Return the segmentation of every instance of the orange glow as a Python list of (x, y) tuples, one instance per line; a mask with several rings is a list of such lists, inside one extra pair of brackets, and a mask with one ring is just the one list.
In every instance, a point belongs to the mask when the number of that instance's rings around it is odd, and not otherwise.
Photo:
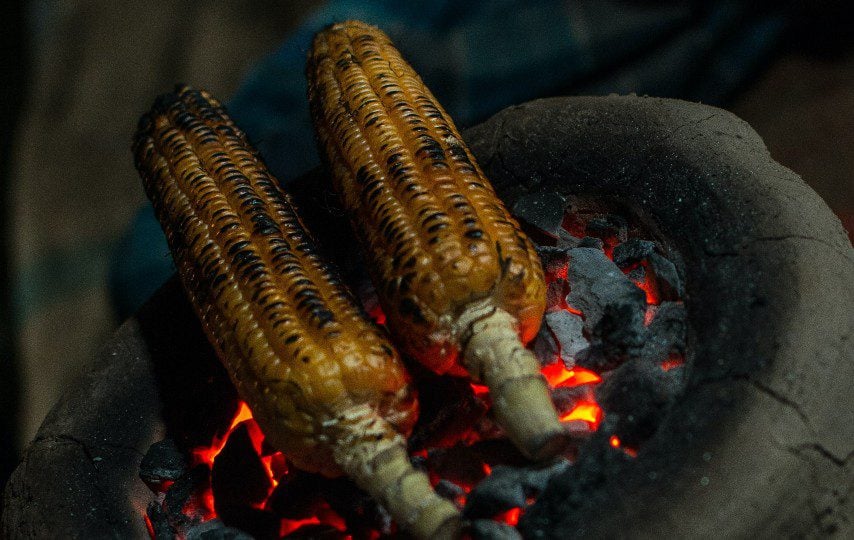
[(597, 429), (602, 419), (603, 415), (602, 411), (598, 404), (591, 402), (580, 402), (573, 407), (568, 413), (560, 417), (560, 421), (565, 422), (576, 420), (581, 420), (587, 422), (593, 430)]
[(155, 538), (155, 533), (153, 525), (148, 515), (146, 515), (148, 514), (144, 515), (144, 521), (149, 535), (152, 539)]
[(597, 383), (601, 381), (601, 377), (597, 374), (586, 369), (577, 367), (569, 371), (561, 361), (542, 367), (541, 372), (548, 382), (550, 386), (554, 388), (561, 387), (573, 387), (591, 383)]
[(245, 402), (241, 401), (234, 418), (224, 436), (220, 438), (214, 438), (209, 447), (196, 447), (192, 452), (195, 459), (194, 464), (205, 463), (212, 466), (215, 459), (223, 449), (229, 437), (233, 431), (238, 425), (247, 420), (252, 419), (252, 415), (251, 411)]
[(583, 313), (578, 309), (566, 304), (566, 311), (567, 311), (578, 316), (583, 316)]
[(517, 507), (508, 510), (500, 514), (495, 517), (496, 520), (501, 521), (511, 526), (515, 527), (518, 523), (522, 512), (521, 508)]
[(318, 525), (322, 523), (317, 516), (313, 516), (309, 518), (300, 520), (282, 519), (281, 521), (279, 534), (281, 538), (288, 535), (302, 527), (308, 525)]
[(369, 313), (370, 318), (373, 319), (376, 324), (381, 325), (385, 325), (386, 321), (386, 316), (383, 311), (380, 305), (378, 303)]
[(637, 286), (643, 290), (646, 296), (646, 303), (650, 305), (659, 305), (660, 301), (659, 297), (657, 284), (654, 279), (654, 275), (651, 270), (647, 266), (644, 262), (645, 273), (643, 282), (634, 282)]
[(247, 404), (245, 402), (241, 401), (236, 415), (231, 424), (229, 428), (229, 432), (236, 428), (239, 424), (246, 420), (252, 419), (253, 415)]
[(612, 435), (609, 440), (609, 444), (614, 448), (622, 449), (622, 451), (628, 455), (633, 458), (637, 457), (637, 451), (634, 449), (626, 447), (622, 447), (621, 444), (622, 444), (620, 440), (616, 435)]
[(487, 463), (483, 463), (483, 470), (486, 476), (488, 476), (492, 474), (492, 467)]
[(469, 383), (475, 395), (479, 398), (483, 399), (489, 395), (489, 390), (487, 386), (479, 384), (473, 383)]
[(662, 370), (666, 371), (683, 366), (685, 362), (681, 356), (675, 355), (671, 355), (668, 359), (662, 362), (661, 365)]

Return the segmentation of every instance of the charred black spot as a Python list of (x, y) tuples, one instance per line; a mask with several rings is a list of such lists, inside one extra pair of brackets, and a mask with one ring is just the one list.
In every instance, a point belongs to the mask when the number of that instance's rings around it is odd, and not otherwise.
[(426, 321), (421, 310), (415, 302), (410, 298), (407, 297), (401, 300), (399, 307), (400, 312), (402, 315), (411, 317), (416, 323), (422, 324), (426, 322)]

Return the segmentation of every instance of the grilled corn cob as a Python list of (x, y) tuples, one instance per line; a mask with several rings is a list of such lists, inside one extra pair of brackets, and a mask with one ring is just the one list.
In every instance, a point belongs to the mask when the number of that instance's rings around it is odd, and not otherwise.
[(174, 93), (161, 96), (140, 123), (134, 143), (136, 164), (167, 238), (186, 291), (210, 340), (242, 397), (246, 400), (269, 440), (301, 468), (329, 475), (347, 474), (379, 500), (405, 529), (422, 538), (456, 530), (457, 508), (434, 493), (425, 475), (413, 469), (406, 454), (405, 439), (417, 417), (417, 403), (404, 367), (385, 334), (366, 317), (336, 273), (316, 252), (314, 241), (303, 226), (291, 202), (218, 102), (202, 91), (180, 86)]
[(553, 456), (567, 441), (535, 358), (524, 346), (538, 331), (545, 305), (545, 287), (541, 265), (532, 245), (494, 192), (449, 117), (381, 30), (355, 20), (329, 26), (316, 35), (308, 59), (309, 99), (319, 144), (332, 172), (333, 182), (360, 240), (393, 335), (407, 353), (438, 373), (467, 374), (490, 387), (496, 417), (519, 448), (535, 460)]

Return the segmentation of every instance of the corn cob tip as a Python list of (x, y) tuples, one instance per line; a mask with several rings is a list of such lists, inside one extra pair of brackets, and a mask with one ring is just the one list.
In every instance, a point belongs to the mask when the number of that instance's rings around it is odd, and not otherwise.
[(450, 539), (459, 539), (462, 521), (458, 510), (453, 503), (437, 495), (424, 472), (414, 469), (403, 444), (385, 447), (375, 441), (363, 440), (356, 444), (341, 446), (343, 453), (339, 459), (346, 473), (381, 503), (395, 519), (400, 527), (415, 538)]
[(470, 374), (489, 388), (496, 417), (508, 436), (526, 457), (536, 461), (543, 461), (554, 457), (564, 450), (571, 440), (570, 435), (560, 422), (545, 380), (539, 371), (539, 364), (531, 352), (523, 346), (519, 338), (516, 320), (504, 310), (487, 305), (476, 305), (465, 311), (458, 321), (462, 330), (463, 361)]

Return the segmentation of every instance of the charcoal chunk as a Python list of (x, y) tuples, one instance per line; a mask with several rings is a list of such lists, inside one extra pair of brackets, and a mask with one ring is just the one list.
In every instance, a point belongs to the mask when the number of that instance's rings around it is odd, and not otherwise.
[(670, 260), (659, 254), (653, 253), (647, 258), (647, 271), (652, 273), (656, 281), (658, 291), (661, 300), (681, 300), (684, 296), (684, 287), (675, 266)]
[(212, 519), (191, 527), (186, 534), (186, 540), (252, 540), (252, 536), (236, 528), (226, 526), (220, 519)]
[(588, 341), (583, 334), (584, 321), (580, 316), (565, 310), (550, 311), (546, 313), (544, 318), (545, 324), (551, 331), (557, 341), (559, 356), (568, 367), (574, 365), (576, 356), (590, 345)]
[(655, 431), (669, 406), (682, 389), (682, 375), (677, 371), (665, 371), (658, 364), (641, 360), (636, 360), (623, 365), (613, 372), (596, 390), (597, 401), (607, 413), (609, 419), (616, 419), (613, 429), (627, 446), (636, 447), (650, 437)]
[(429, 373), (425, 372), (416, 377), (418, 389), (421, 413), (409, 441), (410, 447), (416, 449), (432, 446), (449, 446), (454, 444), (470, 430), (487, 412), (488, 406), (474, 395), (468, 381), (459, 377), (439, 376)]
[(575, 357), (577, 364), (596, 371), (612, 369), (629, 358), (639, 353), (646, 337), (646, 330), (643, 324), (646, 303), (644, 292), (628, 279), (613, 262), (598, 249), (586, 248), (577, 248), (570, 251), (571, 262), (569, 269), (570, 293), (566, 300), (568, 304), (580, 310), (584, 316), (584, 328), (590, 338), (591, 346), (578, 352)]
[(558, 236), (557, 247), (566, 250), (578, 247), (580, 242), (581, 242), (581, 238), (574, 236), (563, 228), (558, 231)]
[(522, 536), (515, 528), (503, 523), (487, 519), (479, 519), (473, 521), (470, 526), (471, 537), (475, 540), (521, 540)]
[(439, 476), (461, 485), (474, 485), (482, 479), (484, 474), (483, 469), (484, 458), (473, 446), (458, 445), (453, 447), (432, 449), (428, 452), (429, 469)]
[(554, 463), (544, 467), (537, 467), (533, 466), (524, 468), (520, 472), (520, 481), (527, 492), (534, 492), (538, 493), (543, 491), (550, 480), (568, 469), (570, 465), (569, 461), (561, 458)]
[(593, 218), (587, 224), (585, 231), (587, 235), (596, 237), (602, 239), (606, 244), (614, 246), (620, 242), (624, 242), (627, 238), (628, 226), (626, 221), (622, 216), (608, 214), (604, 216)]
[(166, 481), (174, 481), (187, 471), (187, 463), (182, 452), (177, 447), (173, 439), (165, 439), (151, 445), (140, 463), (139, 477), (150, 486), (159, 485)]
[(515, 216), (552, 237), (556, 238), (564, 217), (565, 201), (559, 194), (552, 192), (537, 192), (525, 195), (518, 199), (513, 206), (512, 211)]
[(319, 475), (308, 473), (296, 469), (288, 472), (281, 480), (270, 496), (267, 505), (274, 513), (280, 517), (291, 519), (305, 519), (317, 514), (318, 510), (323, 504), (319, 491), (322, 479)]
[(270, 486), (270, 480), (266, 470), (252, 443), (247, 424), (243, 423), (234, 429), (224, 447), (215, 460), (212, 472), (212, 485), (215, 497), (216, 510), (220, 515), (225, 507), (244, 506), (250, 507), (262, 503), (267, 497)]
[(631, 358), (639, 355), (647, 339), (648, 331), (644, 324), (644, 312), (629, 304), (619, 303), (606, 306), (602, 317), (591, 332), (592, 341), (601, 352), (602, 357), (611, 368)]
[(167, 539), (171, 539), (175, 537), (176, 532), (171, 525), (166, 512), (158, 502), (150, 502), (146, 512), (149, 522), (154, 533), (155, 540)]
[(541, 366), (552, 364), (559, 353), (559, 348), (557, 342), (550, 329), (548, 324), (544, 323), (541, 326), (531, 345), (531, 349)]
[(590, 236), (586, 236), (578, 243), (578, 247), (587, 248), (593, 248), (601, 250), (604, 249), (604, 243), (602, 239), (595, 237)]
[(593, 399), (591, 384), (571, 387), (559, 387), (554, 389), (551, 394), (552, 400), (557, 410), (561, 413), (569, 412), (575, 405), (582, 401), (592, 401)]
[(465, 516), (471, 518), (487, 518), (512, 508), (524, 506), (526, 502), (526, 497), (521, 476), (518, 470), (510, 467), (495, 466), (491, 474), (482, 481), (469, 493), (464, 511)]
[(251, 507), (239, 506), (232, 506), (227, 508), (221, 513), (218, 509), (218, 514), (225, 524), (245, 532), (247, 536), (258, 539), (277, 538), (280, 526), (280, 519), (271, 512)]
[(454, 501), (459, 497), (464, 495), (465, 493), (464, 489), (458, 485), (442, 478), (435, 486), (435, 491), (439, 496), (449, 500)]
[(192, 507), (200, 508), (201, 504), (189, 504), (210, 485), (210, 468), (205, 464), (199, 464), (186, 472), (174, 482), (165, 494), (163, 507), (167, 513), (168, 518), (174, 527), (186, 524), (199, 516), (185, 514), (184, 509)]
[(333, 479), (322, 479), (320, 492), (322, 497), (336, 513), (344, 519), (349, 529), (354, 532), (367, 528), (383, 531), (390, 529), (391, 519), (387, 512), (366, 492), (360, 488), (350, 479), (341, 477)]
[(546, 295), (546, 311), (564, 309), (565, 307), (565, 298), (569, 289), (568, 282), (564, 279), (558, 278), (548, 283)]
[(631, 238), (615, 247), (613, 253), (613, 260), (616, 265), (621, 268), (625, 268), (630, 265), (645, 259), (655, 252), (656, 246), (655, 242), (650, 241), (637, 238)]
[(548, 275), (554, 275), (562, 273), (566, 270), (569, 261), (567, 250), (563, 248), (550, 246), (536, 246), (535, 249), (538, 254), (542, 264), (544, 272)]
[(644, 345), (642, 356), (645, 360), (662, 362), (672, 353), (685, 354), (686, 310), (682, 304), (673, 302), (662, 302), (655, 310), (655, 314), (648, 328), (649, 332), (649, 337)]
[(645, 306), (645, 296), (642, 290), (635, 286), (602, 251), (594, 248), (580, 248), (571, 249), (568, 276), (570, 287), (570, 293), (567, 298), (567, 303), (583, 312), (585, 325), (591, 331), (604, 315), (606, 306), (624, 305), (642, 312)]

